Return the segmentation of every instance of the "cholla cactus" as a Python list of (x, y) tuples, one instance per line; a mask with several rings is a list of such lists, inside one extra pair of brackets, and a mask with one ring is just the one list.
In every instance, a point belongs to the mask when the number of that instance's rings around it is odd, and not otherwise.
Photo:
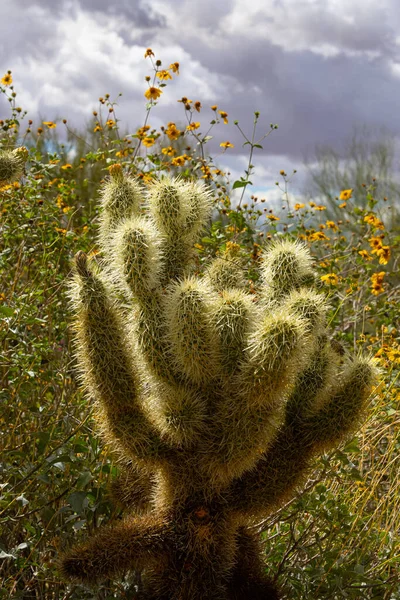
[(234, 600), (277, 599), (280, 594), (266, 577), (259, 541), (249, 525), (278, 508), (306, 478), (311, 457), (338, 444), (359, 421), (374, 378), (374, 365), (363, 357), (343, 359), (330, 345), (325, 330), (326, 304), (322, 296), (310, 289), (314, 279), (311, 258), (305, 246), (284, 240), (269, 244), (262, 256), (260, 293), (249, 294), (234, 243), (200, 275), (193, 273), (191, 259), (195, 240), (211, 212), (210, 196), (200, 185), (167, 179), (152, 185), (145, 199), (139, 184), (123, 175), (120, 165), (115, 165), (104, 188), (100, 243), (105, 258), (102, 271), (81, 252), (77, 254), (73, 297), (76, 311), (77, 351), (83, 380), (90, 397), (97, 401), (100, 422), (105, 436), (125, 458), (126, 470), (113, 486), (115, 494), (131, 512), (114, 526), (101, 529), (89, 540), (71, 549), (61, 559), (61, 570), (66, 577), (90, 583), (131, 570), (142, 572), (143, 589), (140, 598), (162, 600)]
[(10, 183), (22, 175), (23, 168), (28, 156), (28, 150), (24, 147), (20, 147), (11, 151), (8, 150), (0, 152), (0, 187)]

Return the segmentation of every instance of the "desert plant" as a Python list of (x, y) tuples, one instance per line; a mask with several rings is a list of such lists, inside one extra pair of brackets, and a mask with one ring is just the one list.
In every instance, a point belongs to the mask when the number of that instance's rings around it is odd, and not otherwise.
[(199, 184), (166, 178), (151, 185), (145, 198), (138, 182), (124, 175), (120, 166), (114, 164), (104, 188), (99, 243), (105, 260), (101, 263), (78, 251), (72, 295), (76, 313), (77, 354), (82, 378), (90, 397), (97, 401), (99, 418), (104, 435), (126, 461), (126, 471), (114, 487), (114, 494), (131, 507), (131, 514), (112, 527), (100, 529), (93, 537), (68, 551), (59, 560), (63, 576), (91, 584), (104, 577), (115, 577), (129, 570), (142, 572), (142, 598), (173, 599), (226, 599), (279, 598), (279, 593), (266, 576), (258, 538), (250, 529), (255, 520), (278, 508), (304, 480), (313, 456), (339, 443), (355, 426), (364, 411), (376, 370), (370, 358), (344, 356), (342, 349), (329, 343), (325, 325), (326, 302), (313, 288), (314, 278), (312, 259), (304, 244), (283, 239), (266, 246), (261, 257), (259, 287), (248, 291), (237, 247), (233, 243), (201, 273), (193, 269), (193, 246), (212, 209), (209, 194)]
[(20, 147), (13, 150), (3, 150), (0, 155), (0, 187), (7, 185), (18, 178), (22, 173), (23, 168), (28, 156), (28, 150), (24, 147)]

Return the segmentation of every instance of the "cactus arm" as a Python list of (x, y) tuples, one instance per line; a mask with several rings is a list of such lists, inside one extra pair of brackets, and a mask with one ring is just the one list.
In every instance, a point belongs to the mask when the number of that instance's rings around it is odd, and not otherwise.
[(167, 554), (171, 543), (169, 532), (164, 522), (151, 516), (127, 518), (113, 527), (100, 530), (86, 542), (77, 545), (60, 557), (59, 566), (61, 573), (65, 578), (91, 584), (107, 577), (119, 576), (129, 569), (140, 571), (149, 566), (156, 561), (160, 563)]
[(331, 390), (323, 389), (315, 397), (313, 414), (308, 406), (304, 415), (292, 422), (292, 414), (282, 427), (273, 443), (263, 456), (254, 470), (248, 472), (235, 482), (232, 487), (236, 508), (249, 514), (265, 514), (291, 496), (296, 488), (304, 481), (310, 467), (310, 460), (318, 452), (327, 450), (342, 440), (357, 426), (366, 406), (376, 374), (372, 361), (360, 358), (351, 363), (341, 375), (342, 381)]
[(106, 433), (113, 439), (119, 440), (125, 451), (137, 458), (156, 458), (167, 450), (157, 432), (148, 421), (141, 408), (139, 397), (139, 386), (135, 368), (125, 348), (129, 345), (123, 331), (123, 326), (116, 308), (111, 301), (104, 283), (89, 268), (86, 255), (80, 251), (76, 257), (77, 276), (75, 299), (77, 314), (76, 326), (78, 337), (79, 359), (81, 370), (91, 392), (99, 402)]
[(23, 146), (11, 151), (0, 151), (0, 187), (10, 183), (22, 175), (23, 168), (28, 156), (28, 150)]

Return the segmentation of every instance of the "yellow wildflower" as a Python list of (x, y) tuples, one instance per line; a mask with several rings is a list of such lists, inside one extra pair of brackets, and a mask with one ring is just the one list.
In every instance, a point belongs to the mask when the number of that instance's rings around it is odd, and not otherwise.
[(6, 86), (8, 86), (12, 84), (13, 80), (11, 74), (11, 72), (9, 72), (5, 74), (1, 80), (1, 83)]
[(315, 205), (315, 210), (320, 211), (326, 210), (326, 206), (320, 205)]
[(144, 58), (150, 57), (151, 56), (155, 56), (154, 53), (151, 48), (147, 48), (145, 54), (144, 53)]
[(56, 123), (55, 123), (51, 121), (46, 121), (41, 123), (43, 123), (43, 125), (45, 125), (50, 129), (56, 128)]
[(162, 90), (158, 88), (152, 86), (144, 93), (145, 97), (149, 100), (156, 100), (161, 96), (162, 92)]
[(115, 124), (115, 121), (112, 119), (110, 119), (106, 121), (106, 124), (110, 130)]
[(326, 226), (334, 231), (338, 231), (338, 227), (336, 223), (328, 220), (327, 222), (326, 220)]
[(281, 219), (273, 215), (268, 215), (268, 219), (271, 221), (277, 221)]
[(174, 122), (169, 122), (166, 130), (165, 131), (170, 140), (176, 140), (179, 138), (180, 134), (180, 130), (178, 130)]
[(228, 113), (227, 113), (224, 111), (218, 111), (221, 116), (221, 117), (223, 120), (224, 124), (228, 124)]
[(391, 254), (390, 247), (388, 246), (384, 246), (382, 245), (376, 252), (379, 257), (379, 264), (386, 264), (389, 262)]
[(229, 148), (233, 148), (234, 146), (233, 144), (228, 141), (220, 143), (220, 147), (222, 147), (226, 149)]
[(164, 148), (160, 151), (165, 155), (170, 156), (173, 156), (176, 152), (176, 150), (170, 146)]
[(179, 75), (179, 62), (175, 62), (171, 64), (169, 68), (173, 71), (172, 72), (178, 75)]
[(310, 234), (308, 237), (309, 240), (313, 242), (314, 241), (329, 240), (329, 237), (325, 234), (322, 232), (317, 232)]
[(185, 128), (189, 131), (192, 131), (198, 129), (200, 126), (200, 122), (192, 122)]
[(372, 286), (371, 290), (372, 294), (377, 295), (378, 295), (384, 292), (383, 283), (383, 279), (385, 275), (385, 272), (380, 272), (372, 275), (371, 278)]
[(175, 166), (184, 166), (185, 162), (185, 156), (181, 155), (174, 158), (171, 162), (172, 165)]
[(294, 207), (294, 211), (295, 209), (296, 211), (301, 209), (305, 207), (305, 204), (303, 203), (296, 203)]
[(341, 204), (340, 203), (339, 208), (346, 208), (347, 204), (345, 202)]
[(72, 169), (72, 165), (68, 163), (66, 164), (61, 167), (61, 169), (66, 170)]
[(352, 195), (353, 189), (345, 189), (347, 190), (342, 190), (340, 193), (339, 199), (341, 200), (345, 200), (346, 201), (352, 197)]
[(142, 141), (143, 145), (147, 147), (150, 147), (154, 145), (155, 141), (155, 139), (151, 137), (145, 137)]
[(156, 76), (162, 81), (172, 79), (172, 77), (168, 71), (169, 70), (162, 70), (158, 72), (157, 72)]
[(334, 273), (330, 273), (320, 277), (321, 281), (322, 281), (327, 285), (338, 285), (339, 281), (339, 276)]
[(366, 260), (371, 261), (373, 257), (369, 254), (367, 250), (360, 250), (362, 251), (358, 251), (358, 253), (360, 256)]
[(391, 362), (400, 363), (400, 349), (398, 348), (389, 348), (387, 351), (387, 356)]
[(210, 107), (212, 109), (210, 110), (216, 111), (218, 107), (217, 105), (214, 105)]
[(98, 124), (97, 123), (93, 130), (95, 132), (102, 131), (102, 127)]
[(200, 111), (202, 107), (201, 103), (200, 101), (196, 101), (194, 104), (194, 107), (197, 112), (201, 112)]
[(382, 230), (384, 229), (384, 225), (382, 221), (378, 219), (375, 215), (371, 214), (364, 216), (364, 222), (365, 222), (372, 226), (373, 228)]

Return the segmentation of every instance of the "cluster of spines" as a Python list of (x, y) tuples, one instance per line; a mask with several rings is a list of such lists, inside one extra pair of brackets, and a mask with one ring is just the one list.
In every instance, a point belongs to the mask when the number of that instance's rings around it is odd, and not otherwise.
[(19, 147), (13, 150), (2, 150), (0, 153), (0, 187), (11, 183), (22, 175), (23, 169), (28, 156), (28, 150), (24, 147)]

